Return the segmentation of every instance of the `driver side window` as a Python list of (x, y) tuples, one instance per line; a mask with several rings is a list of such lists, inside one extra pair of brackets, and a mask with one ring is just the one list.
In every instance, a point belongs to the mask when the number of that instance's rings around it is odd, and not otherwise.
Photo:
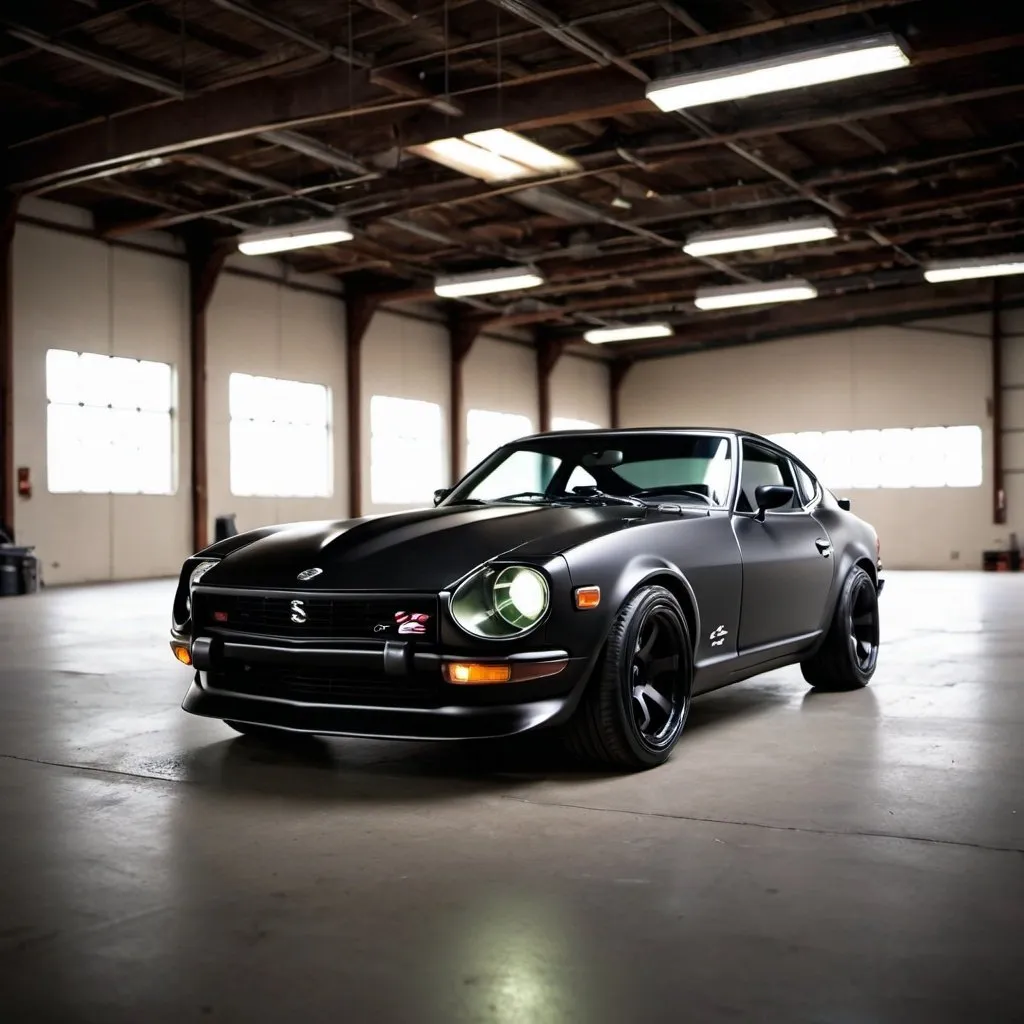
[(743, 446), (743, 456), (739, 495), (737, 499), (737, 511), (751, 513), (757, 511), (756, 489), (763, 485), (783, 485), (794, 489), (793, 500), (773, 511), (789, 511), (801, 507), (789, 460), (744, 439)]

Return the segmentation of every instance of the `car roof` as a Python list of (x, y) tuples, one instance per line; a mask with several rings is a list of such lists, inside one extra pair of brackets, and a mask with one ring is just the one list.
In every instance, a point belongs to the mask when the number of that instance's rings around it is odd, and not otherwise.
[(605, 436), (609, 437), (642, 435), (713, 434), (752, 438), (763, 441), (769, 441), (764, 436), (748, 430), (724, 427), (692, 426), (666, 426), (662, 427), (614, 428), (599, 428), (587, 430), (567, 430), (538, 433), (520, 438), (515, 443), (555, 436)]

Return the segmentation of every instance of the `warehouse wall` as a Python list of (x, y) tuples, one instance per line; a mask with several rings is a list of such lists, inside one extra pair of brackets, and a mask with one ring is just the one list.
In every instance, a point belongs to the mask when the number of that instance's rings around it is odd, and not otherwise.
[[(23, 221), (16, 228), (14, 247), (14, 404), (16, 465), (31, 468), (34, 486), (32, 499), (16, 499), (15, 529), (19, 540), (37, 547), (47, 584), (174, 575), (191, 548), (191, 535), (187, 272), (176, 240), (156, 234), (137, 239), (168, 254), (141, 252)], [(291, 287), (296, 284), (338, 290), (336, 278), (282, 278), (283, 267), (274, 260), (233, 257), (218, 282), (208, 313), (208, 439), (210, 515), (235, 513), (240, 529), (303, 518), (344, 517), (348, 512), (344, 310), (341, 298)], [(170, 496), (51, 494), (47, 491), (45, 353), (52, 347), (170, 362), (177, 372), (177, 490)], [(334, 488), (330, 499), (239, 498), (230, 494), (228, 376), (234, 371), (328, 384), (332, 391)], [(446, 431), (449, 403), (448, 338), (444, 326), (384, 310), (375, 317), (363, 346), (363, 512), (393, 511), (371, 503), (369, 468), (369, 401), (373, 394), (420, 399), (440, 404)], [(467, 360), (465, 378), (466, 407), (525, 414), (536, 428), (538, 416), (534, 354), (521, 345), (482, 336)], [(607, 378), (603, 365), (568, 357), (555, 369), (553, 415), (607, 422)], [(22, 215), (78, 229), (91, 229), (89, 214), (60, 204), (30, 199), (23, 204)], [(256, 271), (279, 281), (240, 276), (237, 270)], [(449, 474), (446, 434), (444, 438), (444, 486)]]
[[(220, 277), (209, 306), (207, 324), (208, 365), (207, 386), (209, 509), (211, 516), (234, 512), (240, 531), (269, 523), (345, 517), (348, 508), (344, 313), (340, 299), (225, 273)], [(229, 375), (234, 372), (328, 385), (331, 394), (333, 434), (333, 496), (322, 498), (236, 497), (230, 491), (229, 408)], [(270, 260), (260, 262), (262, 269), (274, 272), (277, 266)]]
[[(991, 376), (988, 317), (975, 316), (904, 327), (880, 327), (806, 337), (638, 363), (628, 374), (621, 393), (624, 425), (675, 423), (723, 425), (769, 434), (794, 431), (979, 424), (983, 431), (985, 460), (983, 486), (972, 488), (858, 490), (849, 492), (855, 512), (873, 523), (881, 534), (884, 562), (894, 568), (980, 568), (982, 551), (1002, 543), (1013, 528), (1024, 537), (1024, 491), (1017, 476), (1010, 524), (1004, 528), (992, 523), (992, 465)], [(1024, 357), (1016, 340), (1007, 342), (1008, 362), (1024, 384)], [(1024, 428), (1024, 398), (1016, 401), (1013, 425)], [(1024, 466), (1024, 451), (1017, 447), (1018, 463)], [(1008, 328), (1021, 320), (1008, 314)]]
[(606, 363), (578, 357), (566, 356), (559, 360), (554, 369), (551, 382), (552, 396), (552, 418), (562, 417), (590, 422), (602, 427), (610, 426), (609, 373)]
[[(151, 576), (176, 572), (191, 537), (188, 345), (188, 283), (185, 265), (179, 260), (123, 249), (51, 229), (21, 224), (14, 235), (14, 464), (32, 469), (33, 498), (17, 500), (14, 528), (19, 542), (36, 545), (43, 559), (45, 580), (55, 582)], [(47, 491), (46, 461), (47, 418), (45, 357), (51, 347), (167, 362), (178, 368), (178, 487), (174, 496), (51, 494)], [(82, 224), (82, 217), (52, 204), (36, 204), (34, 210)]]
[(1024, 309), (1007, 311), (1003, 317), (1004, 344), (1003, 349), (1003, 384), (1004, 469), (1008, 522), (1003, 533), (1015, 532), (1024, 544)]

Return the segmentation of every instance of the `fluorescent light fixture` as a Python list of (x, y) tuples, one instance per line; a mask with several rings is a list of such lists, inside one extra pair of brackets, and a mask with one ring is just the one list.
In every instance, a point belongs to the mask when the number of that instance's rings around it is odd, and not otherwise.
[(893, 34), (881, 34), (839, 45), (793, 53), (775, 58), (745, 63), (710, 71), (683, 74), (651, 82), (646, 89), (647, 98), (665, 112), (834, 82), (905, 67), (911, 61)]
[(812, 299), (817, 297), (818, 292), (814, 285), (803, 279), (791, 279), (774, 283), (732, 286), (717, 288), (703, 288), (698, 290), (695, 299), (696, 306), (703, 310), (716, 310), (747, 306)]
[(930, 262), (925, 265), (925, 279), (931, 283), (937, 283), (1020, 274), (1024, 273), (1024, 254), (1014, 254), (1001, 257), (988, 257), (964, 260), (951, 260)]
[(663, 323), (652, 323), (614, 328), (605, 328), (589, 330), (584, 333), (584, 339), (588, 342), (595, 344), (671, 336), (674, 332), (670, 325)]
[(445, 138), (421, 145), (408, 147), (409, 151), (460, 172), (487, 182), (505, 181), (579, 169), (579, 165), (576, 161), (551, 151), (515, 133), (501, 128), (467, 134), (464, 138)]
[(434, 289), (436, 295), (446, 298), (456, 298), (483, 295), (529, 288), (543, 284), (544, 278), (536, 271), (529, 267), (514, 267), (468, 274), (443, 276), (436, 279)]
[(244, 255), (262, 255), (284, 251), (349, 241), (354, 238), (344, 218), (334, 217), (242, 233), (238, 241), (238, 248)]
[(838, 233), (831, 219), (823, 218), (807, 218), (752, 228), (702, 232), (696, 233), (688, 238), (683, 248), (688, 255), (700, 257), (817, 241), (835, 238)]
[(547, 149), (516, 133), (503, 129), (495, 129), (470, 133), (464, 137), (466, 141), (539, 173), (554, 173), (578, 170), (580, 166), (576, 161)]

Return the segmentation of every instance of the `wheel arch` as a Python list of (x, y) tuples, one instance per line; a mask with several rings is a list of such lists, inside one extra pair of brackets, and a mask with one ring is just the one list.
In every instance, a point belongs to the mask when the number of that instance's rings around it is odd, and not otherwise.
[(690, 635), (690, 643), (695, 649), (700, 627), (700, 613), (696, 597), (690, 584), (683, 573), (675, 566), (665, 561), (648, 556), (633, 560), (621, 574), (615, 591), (614, 612), (608, 626), (609, 631), (627, 599), (643, 586), (657, 585), (662, 586), (675, 596), (681, 607)]

